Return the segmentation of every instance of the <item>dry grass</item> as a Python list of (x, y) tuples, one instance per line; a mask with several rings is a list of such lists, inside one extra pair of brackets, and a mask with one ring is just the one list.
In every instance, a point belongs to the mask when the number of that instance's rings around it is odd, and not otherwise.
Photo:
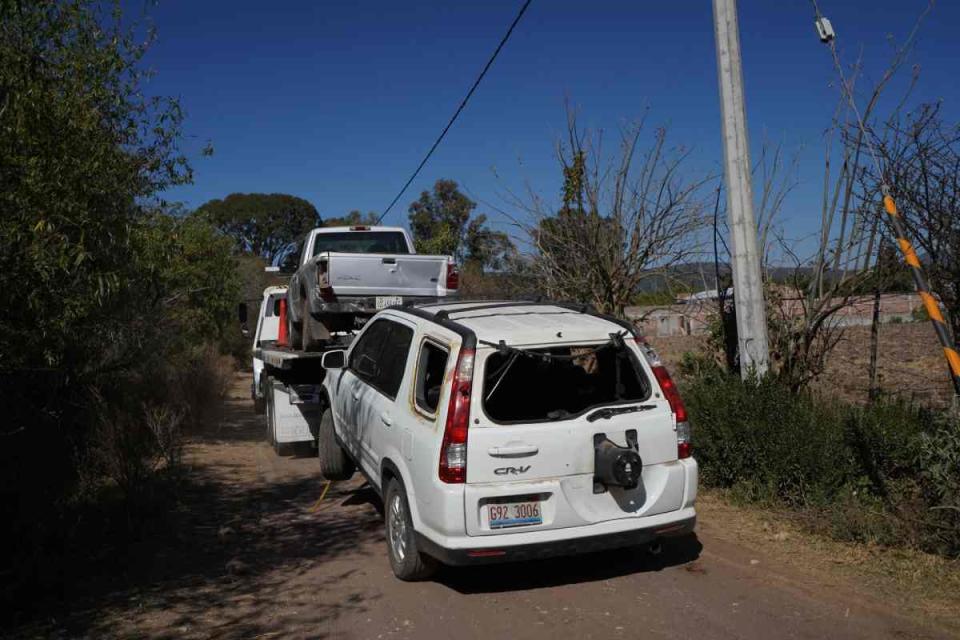
[[(914, 400), (924, 405), (941, 408), (949, 406), (953, 393), (943, 354), (933, 330), (928, 322), (882, 325), (880, 331), (879, 375), (881, 388), (885, 393)], [(869, 327), (849, 327), (829, 359), (826, 373), (814, 382), (813, 389), (823, 394), (854, 402), (863, 402), (867, 400), (869, 356)], [(675, 368), (685, 352), (699, 353), (706, 348), (707, 336), (678, 336), (674, 337), (647, 337), (668, 364)]]

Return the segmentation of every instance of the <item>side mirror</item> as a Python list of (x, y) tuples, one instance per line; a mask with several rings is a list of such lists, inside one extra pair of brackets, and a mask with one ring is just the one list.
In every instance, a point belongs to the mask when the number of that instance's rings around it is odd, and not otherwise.
[(279, 266), (279, 272), (284, 273), (292, 274), (296, 272), (299, 266), (299, 256), (297, 252), (292, 251), (284, 257)]
[(248, 314), (247, 306), (245, 302), (241, 302), (238, 306), (238, 312), (239, 322), (243, 325), (247, 324)]
[(346, 350), (333, 350), (325, 353), (324, 354), (321, 359), (321, 366), (325, 369), (341, 369), (344, 367), (346, 358)]

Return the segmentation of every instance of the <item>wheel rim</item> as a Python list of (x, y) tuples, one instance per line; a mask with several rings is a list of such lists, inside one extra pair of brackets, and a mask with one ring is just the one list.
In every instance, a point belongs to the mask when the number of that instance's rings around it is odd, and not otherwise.
[(397, 560), (401, 562), (406, 558), (406, 525), (405, 510), (402, 498), (399, 494), (395, 494), (390, 501), (388, 518), (389, 528), (389, 540), (392, 552)]

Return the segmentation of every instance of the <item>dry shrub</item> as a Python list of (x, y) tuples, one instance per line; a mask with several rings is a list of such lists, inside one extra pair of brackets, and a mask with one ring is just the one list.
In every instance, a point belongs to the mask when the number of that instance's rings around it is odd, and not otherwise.
[(208, 425), (218, 425), (222, 417), (222, 402), (226, 398), (235, 369), (234, 359), (228, 355), (221, 354), (217, 348), (211, 345), (206, 345), (170, 368), (168, 386), (175, 403), (185, 408), (185, 425), (191, 431), (197, 431)]
[(146, 408), (144, 417), (145, 422), (153, 436), (156, 449), (156, 453), (168, 469), (177, 469), (182, 458), (183, 444), (182, 426), (186, 411), (180, 406), (160, 405)]
[(147, 367), (136, 375), (118, 382), (119, 386), (111, 390), (111, 397), (98, 399), (94, 412), (96, 419), (90, 441), (81, 457), (79, 468), (82, 493), (90, 496), (103, 485), (103, 479), (113, 482), (127, 496), (143, 494), (161, 471), (173, 476), (178, 474), (186, 435), (209, 424), (218, 424), (222, 414), (222, 405), (230, 385), (234, 368), (233, 359), (211, 345), (206, 345), (169, 363), (159, 365), (159, 370)]
[[(85, 467), (86, 475), (98, 484), (100, 479), (109, 479), (127, 496), (142, 494), (155, 469), (156, 448), (153, 436), (141, 416), (123, 409), (104, 407), (92, 432), (86, 458), (80, 467)], [(86, 489), (95, 489), (93, 485)]]

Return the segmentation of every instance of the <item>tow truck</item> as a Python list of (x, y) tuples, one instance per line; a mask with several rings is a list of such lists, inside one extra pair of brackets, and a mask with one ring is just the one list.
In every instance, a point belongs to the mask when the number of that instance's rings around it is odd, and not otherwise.
[[(252, 347), (252, 355), (254, 378), (251, 391), (255, 410), (265, 416), (265, 437), (278, 455), (288, 455), (298, 448), (315, 447), (321, 410), (321, 389), (326, 373), (323, 363), (324, 356), (330, 351), (346, 349), (353, 340), (353, 332), (338, 333), (321, 351), (304, 351), (291, 347), (288, 332), (286, 287), (272, 286), (264, 290)], [(239, 309), (240, 322), (246, 332), (247, 308), (245, 303), (241, 303)]]

